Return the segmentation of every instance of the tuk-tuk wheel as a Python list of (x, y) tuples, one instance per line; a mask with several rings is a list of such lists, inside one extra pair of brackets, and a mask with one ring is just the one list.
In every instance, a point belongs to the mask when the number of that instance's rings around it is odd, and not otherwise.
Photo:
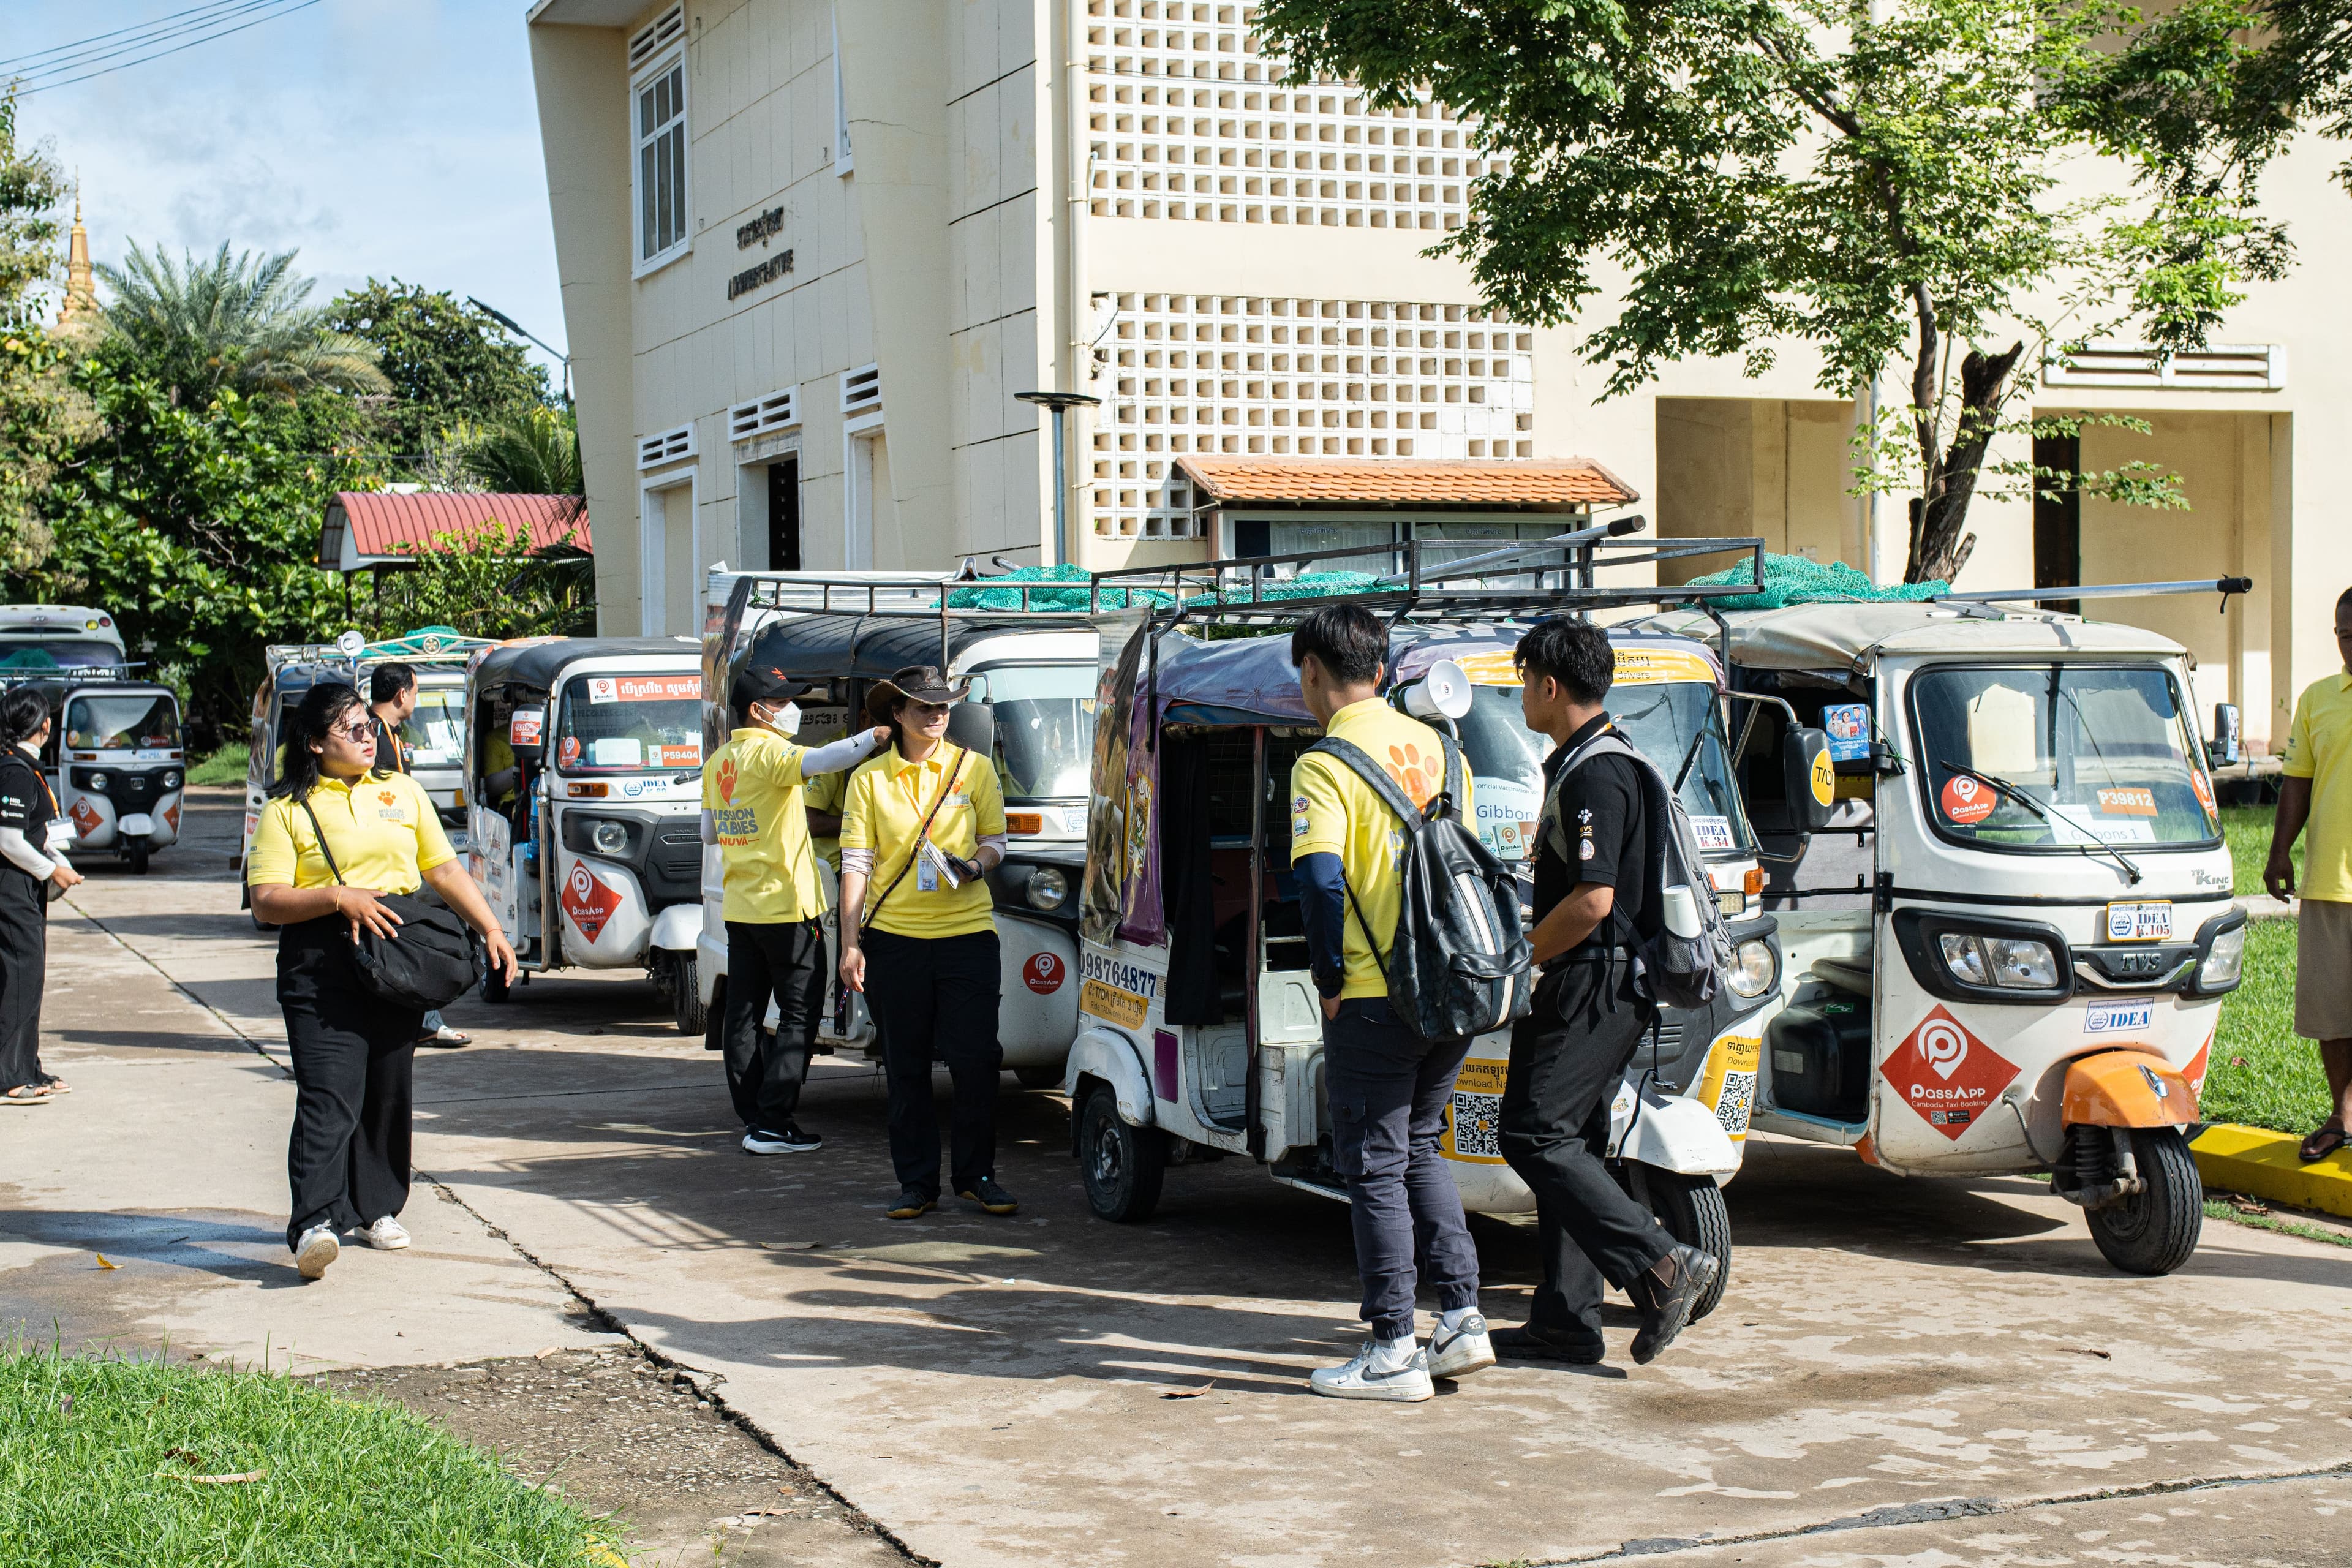
[(679, 955), (671, 962), (672, 1000), (675, 1022), (680, 1034), (691, 1037), (702, 1036), (706, 1029), (705, 1009), (698, 990), (698, 958), (694, 955)]
[(1059, 1089), (1064, 1080), (1064, 1069), (1055, 1067), (1032, 1066), (1013, 1068), (1017, 1082), (1024, 1089), (1043, 1091)]
[(1108, 1085), (1096, 1082), (1079, 1106), (1077, 1149), (1088, 1205), (1097, 1216), (1118, 1223), (1139, 1223), (1150, 1217), (1160, 1198), (1166, 1164), (1166, 1136), (1157, 1129), (1129, 1126), (1119, 1115), (1115, 1093)]
[(133, 875), (144, 876), (149, 872), (150, 847), (144, 839), (138, 839), (131, 842), (126, 849), (131, 870)]
[(1691, 1321), (1707, 1316), (1718, 1305), (1730, 1277), (1732, 1258), (1731, 1233), (1727, 1205), (1720, 1187), (1709, 1177), (1676, 1173), (1629, 1162), (1623, 1168), (1630, 1194), (1648, 1207), (1675, 1241), (1710, 1254), (1718, 1261), (1715, 1279), (1691, 1310)]
[(2193, 1254), (2201, 1234), (2203, 1197), (2201, 1180), (2184, 1134), (2179, 1128), (2137, 1129), (2131, 1134), (2133, 1153), (2143, 1188), (2114, 1203), (2088, 1212), (2086, 1218), (2097, 1249), (2118, 1269), (2140, 1275), (2161, 1276), (2177, 1269)]

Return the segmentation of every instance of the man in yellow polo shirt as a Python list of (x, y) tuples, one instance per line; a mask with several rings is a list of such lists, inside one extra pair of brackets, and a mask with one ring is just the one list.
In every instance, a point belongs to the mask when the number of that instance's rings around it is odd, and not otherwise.
[[(1315, 984), (1322, 999), (1327, 1086), (1337, 1167), (1349, 1190), (1364, 1317), (1373, 1335), (1351, 1362), (1311, 1374), (1312, 1391), (1337, 1397), (1412, 1402), (1433, 1396), (1433, 1375), (1459, 1377), (1495, 1363), (1478, 1305), (1478, 1263), (1456, 1189), (1438, 1150), (1444, 1117), (1470, 1039), (1425, 1042), (1391, 1010), (1383, 966), (1402, 901), (1399, 870), (1406, 828), (1370, 784), (1336, 756), (1308, 752), (1292, 769), (1291, 848)], [(1339, 603), (1315, 610), (1294, 631), (1290, 651), (1305, 702), (1330, 738), (1349, 742), (1378, 762), (1417, 809), (1443, 789), (1446, 764), (1442, 737), (1379, 698), (1388, 641), (1381, 622), (1360, 605)], [(1429, 1352), (1415, 1344), (1416, 1285), (1427, 1284), (1441, 1308)], [(1465, 765), (1460, 813), (1475, 819)]]
[[(796, 1110), (822, 1013), (824, 977), (824, 901), (804, 815), (804, 781), (855, 767), (888, 736), (886, 730), (862, 731), (814, 751), (793, 742), (800, 720), (793, 698), (804, 689), (772, 668), (752, 668), (738, 677), (730, 697), (745, 721), (708, 761), (702, 773), (704, 840), (721, 851), (729, 957), (725, 1005), (717, 1023), (733, 1107), (746, 1127), (740, 1147), (756, 1155), (816, 1151), (823, 1140), (797, 1127)], [(778, 1007), (778, 1028), (771, 1037), (761, 1027), (772, 994)]]
[(2284, 763), (2282, 787), (2263, 881), (2273, 897), (2284, 899), (2299, 891), (2289, 852), (2307, 824), (2310, 827), (2298, 910), (2295, 1033), (2317, 1042), (2331, 1096), (2332, 1113), (2300, 1146), (2305, 1163), (2319, 1161), (2345, 1145), (2352, 1121), (2352, 589), (2335, 606), (2335, 637), (2345, 668), (2324, 676), (2303, 691), (2295, 708)]

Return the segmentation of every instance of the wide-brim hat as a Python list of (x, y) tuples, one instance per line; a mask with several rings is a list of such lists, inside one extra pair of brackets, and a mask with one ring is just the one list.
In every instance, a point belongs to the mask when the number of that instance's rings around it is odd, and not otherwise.
[(971, 689), (970, 679), (951, 683), (938, 667), (919, 665), (898, 668), (889, 679), (876, 682), (867, 692), (865, 704), (867, 719), (877, 724), (889, 724), (892, 710), (900, 701), (910, 700), (943, 705), (964, 700)]

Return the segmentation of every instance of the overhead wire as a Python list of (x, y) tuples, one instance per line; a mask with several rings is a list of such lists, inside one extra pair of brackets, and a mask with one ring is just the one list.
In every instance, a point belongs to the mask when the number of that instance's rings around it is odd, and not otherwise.
[(205, 3), (146, 22), (118, 28), (86, 38), (15, 57), (0, 57), (0, 69), (16, 67), (65, 51), (78, 50), (110, 38), (118, 38), (130, 34), (144, 34), (175, 21), (208, 11), (218, 11), (237, 4), (239, 0), (207, 0)]
[[(176, 54), (309, 8), (320, 1), (314, 0), (244, 0), (234, 7), (196, 25), (149, 35), (110, 51), (98, 51), (77, 63), (96, 68), (57, 79), (55, 71), (79, 68), (61, 64), (22, 74), (11, 88), (17, 97), (26, 97), (81, 82)], [(166, 37), (209, 26), (216, 29), (161, 48), (152, 48)], [(255, 11), (263, 13), (228, 26), (215, 26)]]

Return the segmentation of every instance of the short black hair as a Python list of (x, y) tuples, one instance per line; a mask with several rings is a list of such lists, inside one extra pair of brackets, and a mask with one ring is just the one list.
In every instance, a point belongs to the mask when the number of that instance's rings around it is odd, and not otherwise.
[(17, 686), (0, 697), (0, 735), (8, 744), (19, 744), (31, 741), (49, 717), (48, 704), (39, 691), (25, 686)]
[(2336, 606), (2338, 611), (2342, 610), (2347, 604), (2352, 604), (2352, 588), (2348, 588), (2339, 595)]
[(416, 684), (417, 678), (414, 667), (404, 662), (392, 661), (374, 666), (370, 676), (369, 699), (371, 705), (379, 705), (394, 700)]
[(1588, 621), (1561, 618), (1543, 621), (1528, 632), (1516, 647), (1514, 658), (1524, 679), (1544, 675), (1559, 682), (1573, 700), (1580, 703), (1598, 703), (1604, 699), (1613, 684), (1614, 656), (1605, 630)]
[(1341, 603), (1318, 607), (1297, 625), (1291, 638), (1290, 659), (1295, 668), (1302, 665), (1307, 655), (1314, 655), (1332, 679), (1350, 686), (1373, 681), (1379, 678), (1387, 655), (1388, 635), (1378, 618), (1359, 605)]

